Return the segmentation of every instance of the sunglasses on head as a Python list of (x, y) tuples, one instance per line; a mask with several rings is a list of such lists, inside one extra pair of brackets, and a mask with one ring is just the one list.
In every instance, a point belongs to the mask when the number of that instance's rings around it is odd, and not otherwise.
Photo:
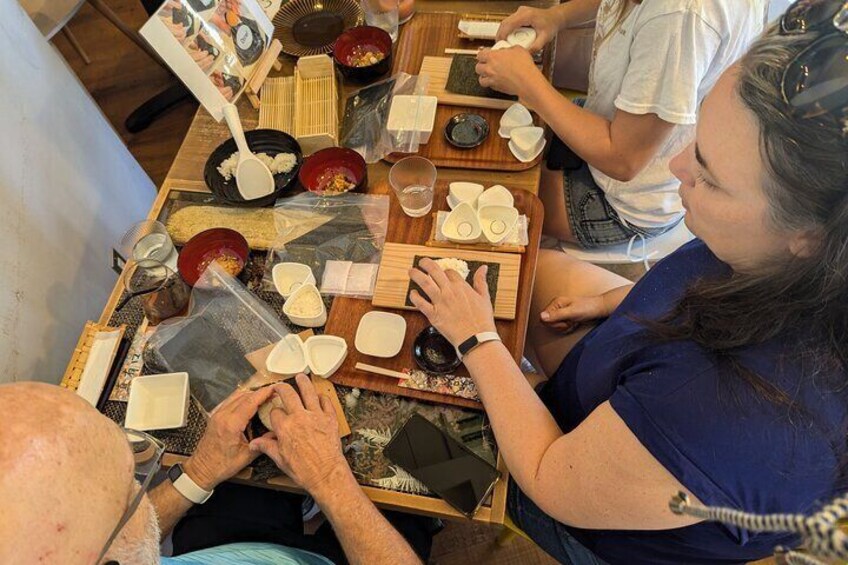
[(822, 35), (797, 55), (787, 66), (782, 79), (781, 87), (783, 99), (801, 118), (814, 118), (829, 114), (833, 115), (842, 123), (848, 112), (848, 0), (798, 0), (789, 7), (780, 22), (780, 34), (785, 35), (796, 35), (817, 31)]

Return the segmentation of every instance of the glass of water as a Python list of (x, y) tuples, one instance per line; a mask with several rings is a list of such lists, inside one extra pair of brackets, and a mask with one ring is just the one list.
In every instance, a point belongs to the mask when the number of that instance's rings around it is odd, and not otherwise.
[(420, 217), (429, 213), (432, 208), (434, 193), (434, 187), (437, 175), (436, 168), (432, 162), (422, 157), (413, 156), (402, 159), (392, 166), (389, 173), (389, 181), (396, 195), (405, 214), (411, 217)]
[(397, 40), (398, 36), (399, 16), (399, 0), (361, 0), (360, 2), (366, 25), (377, 27), (387, 32), (390, 36), (393, 43)]
[(176, 269), (178, 253), (170, 237), (164, 224), (155, 220), (143, 220), (130, 227), (121, 240), (120, 252), (126, 261), (133, 260), (138, 261), (149, 259), (165, 264), (172, 269)]
[(190, 289), (182, 279), (180, 275), (161, 262), (151, 259), (143, 259), (137, 261), (133, 260), (129, 262), (125, 271), (123, 281), (125, 291), (131, 296), (139, 297), (145, 315), (151, 324), (156, 325), (162, 321), (181, 313), (189, 302), (190, 294)]

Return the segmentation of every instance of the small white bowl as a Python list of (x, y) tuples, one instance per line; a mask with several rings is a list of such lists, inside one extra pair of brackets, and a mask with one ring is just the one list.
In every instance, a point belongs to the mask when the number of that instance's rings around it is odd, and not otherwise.
[(464, 243), (476, 241), (481, 235), (481, 229), (478, 217), (475, 209), (467, 202), (462, 202), (448, 214), (443, 223), (441, 229), (442, 233), (448, 240), (460, 243)]
[(189, 395), (189, 377), (187, 372), (142, 376), (138, 376), (132, 379), (130, 387), (124, 426), (139, 431), (173, 429), (185, 426), (188, 412)]
[(478, 208), (483, 206), (492, 205), (514, 206), (514, 198), (512, 194), (508, 189), (501, 185), (494, 185), (486, 190), (478, 199)]
[(491, 48), (493, 51), (498, 50), (511, 48), (514, 45), (507, 41), (503, 40), (496, 42), (492, 48)]
[(355, 337), (355, 348), (362, 354), (383, 358), (391, 358), (398, 354), (402, 347), (405, 337), (407, 325), (405, 320), (402, 316), (392, 313), (377, 311), (370, 311), (361, 318)]
[(341, 337), (328, 335), (317, 335), (307, 339), (305, 343), (306, 354), (310, 368), (315, 375), (324, 378), (329, 378), (343, 363), (347, 355), (348, 348), (345, 340)]
[(521, 162), (528, 163), (534, 160), (543, 151), (545, 144), (544, 140), (540, 141), (533, 151), (526, 153), (519, 149), (511, 139), (508, 143), (508, 147), (515, 158)]
[(266, 359), (266, 366), (267, 370), (273, 373), (287, 376), (291, 376), (301, 373), (305, 373), (309, 370), (304, 348), (303, 342), (297, 334), (288, 334), (276, 344)]
[[(283, 312), (289, 319), (293, 323), (299, 326), (313, 328), (325, 325), (327, 318), (327, 311), (320, 293), (314, 284), (304, 284), (294, 291), (286, 301), (283, 307)], [(316, 295), (320, 304), (320, 309), (316, 309), (314, 313), (298, 314), (293, 314), (292, 311), (299, 300), (308, 294)]]
[(501, 138), (509, 139), (512, 130), (521, 127), (533, 126), (533, 119), (529, 109), (518, 103), (514, 103), (505, 111), (500, 120), (498, 133)]
[(536, 39), (537, 35), (536, 31), (531, 27), (520, 27), (508, 35), (506, 42), (512, 46), (520, 46), (528, 50)]
[(484, 189), (483, 185), (469, 182), (452, 182), (449, 186), (448, 203), (452, 210), (462, 202), (467, 202), (476, 208), (476, 203), (477, 199), (482, 193)]
[(309, 266), (301, 263), (287, 262), (283, 262), (275, 265), (272, 270), (272, 276), (275, 287), (278, 293), (287, 299), (296, 290), (304, 284), (316, 284), (316, 280)]
[(500, 243), (510, 234), (515, 227), (519, 218), (519, 214), (517, 208), (498, 205), (488, 205), (482, 207), (478, 210), (478, 214), (483, 235), (491, 243)]

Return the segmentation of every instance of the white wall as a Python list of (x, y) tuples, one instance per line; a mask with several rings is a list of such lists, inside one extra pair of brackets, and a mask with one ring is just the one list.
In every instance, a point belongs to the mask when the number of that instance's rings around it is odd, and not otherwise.
[(15, 0), (0, 0), (0, 382), (19, 380), (59, 381), (86, 319), (97, 319), (117, 278), (111, 270), (111, 251), (126, 228), (145, 216), (155, 196), (156, 189), (56, 50), (41, 35)]

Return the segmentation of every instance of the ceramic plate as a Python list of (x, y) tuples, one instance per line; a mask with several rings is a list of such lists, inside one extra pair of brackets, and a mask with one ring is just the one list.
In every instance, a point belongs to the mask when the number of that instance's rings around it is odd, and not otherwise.
[(273, 19), (275, 30), (274, 37), (282, 41), (282, 52), (299, 57), (330, 53), (336, 40), (345, 30), (356, 26), (361, 17), (361, 13), (358, 3), (353, 0), (294, 0), (285, 4)]

